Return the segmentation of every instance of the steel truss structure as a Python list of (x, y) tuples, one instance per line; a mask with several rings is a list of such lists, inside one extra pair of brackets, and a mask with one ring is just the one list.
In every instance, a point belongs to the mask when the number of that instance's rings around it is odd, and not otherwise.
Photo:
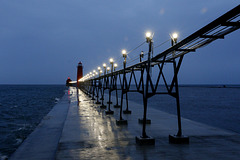
[[(106, 73), (106, 67), (104, 74), (98, 77), (86, 80), (80, 83), (80, 89), (94, 99), (97, 98), (96, 104), (99, 104), (101, 99), (101, 108), (107, 108), (104, 104), (104, 93), (107, 89), (109, 94), (108, 107), (105, 114), (113, 114), (111, 107), (111, 95), (115, 90), (116, 98), (116, 103), (115, 107), (119, 107), (118, 100), (118, 91), (121, 90), (120, 115), (119, 120), (117, 120), (117, 125), (127, 124), (127, 121), (122, 118), (122, 113), (131, 114), (128, 104), (128, 92), (137, 92), (143, 95), (143, 119), (142, 132), (141, 136), (137, 137), (136, 138), (137, 143), (144, 144), (153, 144), (155, 143), (154, 139), (147, 135), (146, 131), (147, 117), (147, 104), (149, 98), (157, 94), (164, 94), (172, 96), (176, 99), (177, 113), (178, 131), (176, 135), (170, 135), (169, 138), (170, 142), (177, 143), (189, 143), (188, 137), (182, 135), (180, 107), (178, 84), (178, 75), (184, 56), (185, 55), (190, 52), (195, 52), (199, 48), (205, 46), (218, 39), (223, 39), (224, 36), (240, 28), (240, 22), (239, 18), (240, 14), (240, 5), (239, 5), (223, 15), (186, 38), (177, 43), (172, 40), (172, 46), (169, 48), (153, 57), (151, 57), (152, 53), (152, 40), (147, 40), (148, 45), (149, 43), (148, 59), (141, 62), (141, 54), (140, 57), (140, 62), (131, 66), (126, 67), (126, 56), (123, 65), (123, 69), (115, 71), (112, 66), (111, 73)], [(166, 79), (165, 72), (166, 64), (172, 66), (173, 72), (170, 81)], [(125, 96), (126, 108), (123, 112), (123, 105), (124, 97)], [(154, 81), (151, 75), (156, 74), (157, 79)], [(160, 87), (160, 80), (164, 85)], [(154, 73), (152, 70), (155, 66)]]

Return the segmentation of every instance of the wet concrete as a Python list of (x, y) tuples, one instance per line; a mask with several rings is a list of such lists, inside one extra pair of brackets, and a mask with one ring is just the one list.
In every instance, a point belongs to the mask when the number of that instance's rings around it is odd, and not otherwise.
[(116, 119), (119, 119), (119, 108), (111, 107), (115, 115), (105, 115), (104, 109), (100, 109), (99, 105), (94, 104), (92, 100), (80, 91), (79, 98), (81, 102), (78, 103), (77, 98), (76, 89), (71, 88), (72, 96), (68, 114), (66, 119), (56, 155), (56, 160), (85, 159), (151, 159), (217, 159), (239, 159), (240, 155), (240, 135), (236, 133), (220, 129), (186, 119), (182, 119), (183, 134), (190, 137), (190, 144), (170, 144), (168, 141), (168, 134), (177, 134), (177, 120), (176, 116), (150, 108), (148, 110), (148, 118), (151, 119), (151, 124), (147, 126), (147, 134), (155, 138), (156, 141), (154, 146), (140, 146), (135, 143), (135, 136), (141, 136), (142, 125), (138, 123), (138, 119), (142, 118), (143, 110), (142, 106), (130, 101), (129, 106), (132, 111), (132, 115), (123, 115), (124, 119), (128, 120), (128, 126), (116, 126)]

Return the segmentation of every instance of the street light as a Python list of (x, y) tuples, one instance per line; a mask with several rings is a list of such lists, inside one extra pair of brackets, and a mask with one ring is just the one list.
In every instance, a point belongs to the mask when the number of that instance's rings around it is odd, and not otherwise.
[(100, 73), (101, 70), (101, 67), (98, 67), (99, 76), (101, 75), (101, 71)]
[(123, 57), (125, 58), (127, 55), (127, 53), (125, 49), (123, 49), (122, 52)]
[(113, 65), (114, 61), (113, 58), (111, 58), (109, 59), (111, 66), (111, 72), (113, 72)]
[[(171, 45), (173, 46), (177, 44), (177, 42), (178, 34), (176, 32), (172, 34), (171, 37)], [(175, 51), (173, 51), (172, 54), (172, 56), (175, 56)]]
[(152, 37), (153, 37), (151, 32), (146, 32), (146, 40), (148, 44), (152, 39)]
[(106, 63), (103, 63), (104, 71), (104, 76), (106, 73)]
[(118, 65), (116, 64), (118, 63), (114, 63), (114, 71), (115, 71)]
[(173, 33), (171, 37), (172, 43), (172, 45), (176, 44), (177, 42), (178, 35), (175, 31), (175, 33)]
[(110, 69), (110, 67), (107, 67), (107, 74)]
[(103, 63), (103, 67), (106, 68), (106, 63)]
[(111, 65), (112, 64), (113, 64), (114, 61), (113, 58), (110, 58), (109, 60)]

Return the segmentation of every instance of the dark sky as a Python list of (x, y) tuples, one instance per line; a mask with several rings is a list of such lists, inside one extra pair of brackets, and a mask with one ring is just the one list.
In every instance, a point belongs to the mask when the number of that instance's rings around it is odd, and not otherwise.
[[(169, 34), (175, 32), (179, 32), (179, 40), (183, 39), (239, 4), (239, 0), (126, 0), (117, 1), (109, 0), (10, 0), (0, 0), (0, 84), (64, 84), (69, 75), (74, 81), (76, 78), (76, 67), (78, 62), (82, 60), (84, 67), (84, 73), (88, 73), (112, 57), (116, 59), (120, 56), (123, 48), (129, 50), (135, 47), (145, 40), (145, 32), (150, 31), (154, 32), (154, 44), (157, 45), (169, 39)], [(218, 40), (207, 46), (185, 56), (182, 67), (179, 74), (179, 83), (184, 84), (240, 84), (240, 47), (239, 43), (240, 31), (238, 30), (229, 35), (223, 40)], [(128, 56), (132, 58), (139, 54), (138, 51)], [(162, 47), (166, 48), (170, 46), (170, 41)], [(147, 50), (147, 44), (140, 49)], [(154, 53), (162, 50), (160, 46)]]

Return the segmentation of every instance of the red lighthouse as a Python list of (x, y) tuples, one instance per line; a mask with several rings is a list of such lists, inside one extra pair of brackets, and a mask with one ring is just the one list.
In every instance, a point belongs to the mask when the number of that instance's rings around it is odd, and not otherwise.
[(83, 63), (79, 62), (77, 68), (77, 87), (79, 87), (79, 81), (83, 76), (83, 69), (82, 64)]

